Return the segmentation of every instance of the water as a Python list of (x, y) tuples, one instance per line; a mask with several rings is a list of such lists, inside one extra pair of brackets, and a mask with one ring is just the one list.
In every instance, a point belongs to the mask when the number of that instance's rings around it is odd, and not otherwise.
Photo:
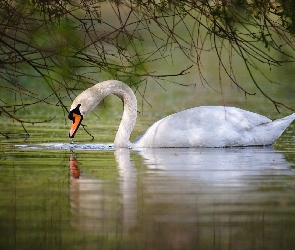
[(295, 225), (295, 190), (293, 125), (273, 147), (181, 149), (147, 149), (137, 150), (123, 149), (115, 150), (111, 144), (83, 143), (41, 143), (5, 144), (5, 149), (1, 155), (0, 178), (0, 234), (0, 249), (292, 249), (295, 243), (294, 235)]

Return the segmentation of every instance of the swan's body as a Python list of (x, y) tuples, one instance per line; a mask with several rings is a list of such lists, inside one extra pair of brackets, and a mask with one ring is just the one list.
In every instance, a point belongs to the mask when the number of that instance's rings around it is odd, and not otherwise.
[(99, 83), (79, 94), (73, 102), (69, 116), (73, 123), (69, 136), (72, 138), (77, 130), (84, 116), (91, 112), (100, 102), (104, 98), (110, 94), (114, 94), (121, 98), (124, 105), (124, 109), (122, 119), (113, 145), (118, 148), (123, 147), (218, 147), (239, 146), (270, 145), (278, 138), (295, 118), (295, 113), (284, 118), (273, 121), (261, 115), (233, 107), (213, 106), (209, 106), (197, 107), (182, 111), (166, 117), (153, 124), (144, 134), (131, 143), (129, 139), (137, 117), (137, 103), (136, 98), (131, 88), (122, 82), (113, 80), (103, 82)]

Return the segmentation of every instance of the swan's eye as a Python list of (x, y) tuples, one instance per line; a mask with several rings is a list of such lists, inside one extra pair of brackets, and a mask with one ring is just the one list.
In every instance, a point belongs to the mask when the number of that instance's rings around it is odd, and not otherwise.
[(73, 112), (71, 111), (68, 116), (69, 119), (72, 120), (73, 120)]

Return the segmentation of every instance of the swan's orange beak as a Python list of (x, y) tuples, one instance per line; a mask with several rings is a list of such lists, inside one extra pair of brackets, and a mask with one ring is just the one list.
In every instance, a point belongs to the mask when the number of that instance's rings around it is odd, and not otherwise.
[(74, 136), (78, 129), (83, 119), (83, 116), (82, 115), (73, 113), (72, 116), (72, 123), (71, 128), (69, 133), (69, 137), (72, 138), (74, 138)]

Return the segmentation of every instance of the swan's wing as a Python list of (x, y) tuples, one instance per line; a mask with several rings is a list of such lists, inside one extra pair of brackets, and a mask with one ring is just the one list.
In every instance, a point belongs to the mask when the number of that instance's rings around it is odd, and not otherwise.
[(219, 106), (217, 107), (212, 106), (214, 107), (200, 107), (204, 112), (205, 113), (210, 113), (209, 117), (210, 116), (222, 123), (226, 126), (232, 126), (238, 130), (242, 130), (240, 131), (246, 130), (250, 130), (260, 125), (272, 122), (270, 119), (264, 116), (248, 111), (233, 107), (223, 107)]
[(135, 141), (135, 146), (142, 147), (217, 147), (228, 146), (245, 145), (254, 139), (249, 131), (262, 124), (266, 124), (272, 122), (268, 118), (255, 113), (232, 107), (212, 106), (203, 106), (182, 111), (166, 117), (153, 124), (142, 136)]

